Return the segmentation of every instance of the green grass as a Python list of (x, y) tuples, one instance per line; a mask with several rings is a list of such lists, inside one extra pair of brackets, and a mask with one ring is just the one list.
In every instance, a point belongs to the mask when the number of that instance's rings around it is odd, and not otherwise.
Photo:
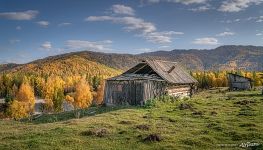
[[(256, 149), (263, 149), (263, 97), (259, 95), (260, 91), (230, 92), (216, 89), (199, 93), (190, 99), (176, 100), (176, 101), (166, 98), (165, 100), (151, 103), (146, 107), (102, 107), (100, 108), (94, 107), (80, 111), (80, 119), (76, 119), (76, 113), (71, 112), (49, 115), (44, 115), (30, 122), (26, 120), (19, 122), (18, 121), (4, 120), (0, 121), (0, 149), (72, 149), (159, 149), (243, 149), (237, 146), (230, 146), (230, 144), (239, 144), (249, 142), (261, 143), (259, 147), (249, 147)], [(161, 139), (161, 141), (145, 141), (144, 139), (151, 134), (157, 134)], [(229, 144), (224, 147), (220, 147), (219, 144)]]

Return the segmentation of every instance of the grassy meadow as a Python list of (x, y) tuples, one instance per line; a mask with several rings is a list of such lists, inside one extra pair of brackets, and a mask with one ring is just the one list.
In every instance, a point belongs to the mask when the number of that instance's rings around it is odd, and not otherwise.
[(116, 149), (120, 150), (127, 149), (205, 149), (243, 149), (240, 144), (249, 142), (259, 144), (258, 146), (248, 147), (248, 149), (263, 149), (263, 97), (259, 91), (253, 91), (229, 92), (223, 89), (214, 89), (201, 92), (195, 95), (190, 99), (175, 100), (165, 97), (160, 100), (150, 102), (144, 107), (92, 107), (88, 109), (57, 114), (44, 115), (30, 121), (26, 119), (21, 121), (3, 120), (0, 121), (0, 149), (38, 149), (56, 149), (60, 150), (73, 149)]

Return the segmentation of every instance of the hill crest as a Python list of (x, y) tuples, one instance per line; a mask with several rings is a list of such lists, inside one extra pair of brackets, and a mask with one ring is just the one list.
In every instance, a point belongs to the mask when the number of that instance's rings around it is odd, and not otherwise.
[(72, 52), (48, 57), (30, 62), (29, 63), (20, 65), (16, 64), (8, 64), (0, 65), (0, 72), (6, 71), (11, 72), (18, 69), (23, 70), (23, 68), (29, 65), (37, 66), (41, 66), (49, 62), (58, 62), (62, 60), (66, 60), (75, 57), (75, 62), (77, 57), (83, 64), (83, 61), (87, 61), (87, 63), (94, 62), (101, 64), (105, 66), (119, 70), (126, 70), (142, 60), (148, 58), (158, 59), (162, 60), (175, 61), (180, 63), (188, 69), (195, 70), (236, 70), (240, 69), (252, 71), (252, 70), (259, 71), (263, 70), (263, 46), (252, 46), (230, 45), (224, 45), (210, 50), (206, 49), (202, 50), (196, 49), (182, 50), (184, 49), (176, 49), (169, 51), (158, 51), (139, 54), (135, 55), (129, 54), (105, 53), (100, 52), (86, 51)]

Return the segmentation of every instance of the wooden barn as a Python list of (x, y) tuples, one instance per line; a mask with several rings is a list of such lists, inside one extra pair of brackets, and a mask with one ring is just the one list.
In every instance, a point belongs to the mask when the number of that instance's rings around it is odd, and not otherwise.
[(145, 60), (135, 66), (122, 74), (118, 76), (111, 78), (106, 81), (104, 99), (105, 105), (121, 105), (125, 104), (132, 105), (143, 105), (147, 100), (166, 94), (176, 97), (191, 96), (194, 90), (197, 81), (177, 63), (173, 62), (157, 60)]
[(235, 74), (231, 73), (228, 73), (228, 81), (229, 89), (232, 90), (250, 90), (252, 87), (252, 79), (250, 79), (250, 78)]

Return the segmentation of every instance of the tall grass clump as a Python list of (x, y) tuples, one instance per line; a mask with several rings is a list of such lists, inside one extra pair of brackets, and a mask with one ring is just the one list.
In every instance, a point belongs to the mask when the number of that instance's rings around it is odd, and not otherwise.
[[(164, 104), (172, 104), (179, 100), (179, 99), (180, 98), (167, 95), (163, 95), (152, 99), (147, 100), (144, 106), (146, 108), (150, 108), (157, 107)], [(182, 98), (185, 99), (189, 99), (187, 98)]]

